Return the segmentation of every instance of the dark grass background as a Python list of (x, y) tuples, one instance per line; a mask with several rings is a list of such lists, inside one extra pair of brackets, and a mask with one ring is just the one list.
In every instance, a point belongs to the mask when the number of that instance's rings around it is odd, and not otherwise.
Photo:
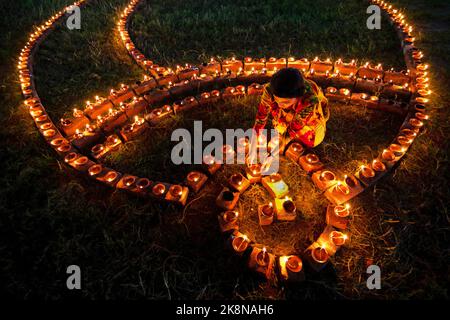
[[(448, 298), (448, 110), (450, 77), (447, 57), (450, 53), (449, 6), (444, 0), (424, 1), (395, 1), (403, 7), (419, 31), (419, 43), (431, 60), (433, 99), (432, 119), (397, 170), (355, 201), (351, 244), (337, 255), (332, 267), (298, 287), (285, 290), (272, 289), (252, 274), (225, 249), (218, 230), (213, 201), (220, 186), (211, 184), (184, 209), (139, 199), (105, 189), (75, 174), (59, 162), (39, 136), (23, 107), (15, 67), (18, 53), (34, 23), (45, 19), (70, 1), (40, 1), (1, 2), (2, 31), (0, 40), (8, 45), (0, 48), (1, 97), (1, 145), (0, 242), (1, 289), (3, 294), (20, 298), (56, 299), (61, 297), (106, 298), (196, 299), (286, 298), (299, 299), (343, 298), (416, 299)], [(367, 59), (400, 68), (403, 64), (398, 40), (384, 18), (381, 31), (370, 31), (365, 28), (367, 2), (354, 0), (336, 3), (330, 0), (304, 1), (222, 1), (147, 1), (132, 20), (132, 35), (139, 47), (156, 62), (163, 64), (204, 61), (212, 55), (295, 56)], [(82, 30), (72, 32), (61, 26), (44, 42), (37, 56), (35, 71), (38, 91), (45, 105), (55, 119), (68, 110), (122, 82), (129, 82), (140, 77), (141, 72), (126, 54), (113, 30), (117, 16), (126, 1), (121, 0), (93, 1), (82, 11)], [(362, 160), (374, 154), (392, 138), (401, 122), (396, 117), (359, 110), (354, 107), (333, 105), (333, 116), (326, 141), (318, 150), (328, 162), (345, 163), (352, 159)], [(157, 134), (129, 145), (107, 161), (130, 172), (182, 179), (185, 168), (173, 168), (168, 161), (170, 131), (161, 127)], [(226, 105), (215, 106), (206, 114), (191, 113), (169, 121), (170, 127), (192, 127), (192, 119), (203, 118), (205, 126), (235, 127), (239, 118), (250, 125), (256, 101), (239, 100)], [(365, 264), (372, 261), (382, 267), (382, 291), (368, 291), (365, 285)], [(65, 289), (65, 269), (70, 263), (82, 267), (83, 290), (75, 293)], [(312, 188), (305, 183), (301, 172), (294, 172), (289, 183), (294, 187)], [(320, 205), (302, 209), (319, 218)], [(137, 157), (124, 156), (127, 152), (138, 150)], [(244, 105), (245, 113), (232, 111)]]

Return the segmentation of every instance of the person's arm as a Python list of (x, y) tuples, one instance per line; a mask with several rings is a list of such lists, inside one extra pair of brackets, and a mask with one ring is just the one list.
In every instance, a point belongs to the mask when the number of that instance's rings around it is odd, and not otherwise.
[(271, 94), (268, 90), (268, 85), (264, 85), (264, 89), (258, 108), (255, 123), (253, 129), (259, 134), (262, 129), (264, 129), (268, 119), (270, 111), (271, 111), (272, 105), (274, 102)]

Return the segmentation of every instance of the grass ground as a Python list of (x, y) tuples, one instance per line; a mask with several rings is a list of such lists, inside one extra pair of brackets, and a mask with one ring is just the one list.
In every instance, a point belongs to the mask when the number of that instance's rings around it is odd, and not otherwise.
[[(20, 92), (14, 67), (18, 53), (34, 23), (42, 20), (70, 1), (14, 2), (4, 4), (1, 41), (10, 45), (0, 50), (2, 82), (1, 134), (3, 171), (0, 179), (1, 273), (2, 293), (17, 297), (53, 299), (74, 296), (86, 298), (221, 299), (292, 298), (346, 298), (413, 299), (448, 298), (448, 172), (449, 96), (450, 71), (446, 58), (450, 53), (450, 6), (443, 0), (423, 1), (395, 1), (418, 27), (420, 44), (432, 67), (433, 106), (432, 119), (425, 131), (393, 174), (356, 199), (351, 244), (339, 253), (333, 267), (299, 287), (281, 291), (273, 290), (251, 274), (223, 248), (212, 203), (219, 186), (211, 185), (183, 210), (135, 198), (97, 186), (77, 175), (58, 162), (36, 132), (31, 120), (20, 104)], [(212, 55), (262, 56), (281, 55), (336, 57), (367, 59), (400, 68), (402, 64), (399, 42), (385, 19), (381, 31), (370, 31), (365, 28), (367, 2), (354, 0), (339, 2), (322, 0), (311, 3), (294, 1), (241, 1), (239, 7), (232, 1), (155, 1), (142, 6), (132, 21), (131, 30), (137, 45), (156, 62), (163, 64), (204, 61)], [(38, 52), (35, 69), (38, 92), (51, 115), (56, 118), (95, 95), (107, 92), (112, 86), (140, 78), (141, 71), (132, 63), (113, 31), (115, 18), (126, 0), (96, 0), (82, 10), (82, 30), (72, 32), (61, 26), (51, 34)], [(346, 163), (352, 159), (366, 159), (375, 153), (393, 137), (400, 123), (398, 118), (349, 106), (333, 105), (333, 115), (326, 140), (318, 150), (327, 162)], [(175, 168), (168, 162), (170, 129), (159, 128), (150, 136), (127, 146), (108, 160), (120, 169), (153, 177), (171, 172), (174, 180), (181, 179), (187, 168)], [(170, 128), (181, 127), (192, 128), (192, 120), (202, 118), (205, 126), (224, 128), (251, 124), (256, 101), (245, 99), (213, 107), (207, 114), (190, 113), (169, 121)], [(371, 260), (382, 267), (382, 290), (374, 292), (365, 288), (365, 264)], [(71, 264), (80, 264), (83, 274), (83, 290), (74, 293), (65, 289), (65, 268)], [(289, 182), (295, 188), (310, 190), (299, 170), (288, 168), (293, 172)], [(313, 225), (323, 205), (319, 201), (301, 208), (311, 214)], [(261, 192), (256, 187), (240, 205), (249, 205)], [(274, 235), (257, 230), (257, 239), (272, 241)], [(245, 221), (248, 228), (255, 221)]]

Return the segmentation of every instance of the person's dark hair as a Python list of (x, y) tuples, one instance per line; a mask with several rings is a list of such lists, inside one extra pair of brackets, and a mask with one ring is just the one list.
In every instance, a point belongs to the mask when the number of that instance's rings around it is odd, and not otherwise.
[(282, 68), (272, 76), (270, 83), (271, 90), (274, 95), (283, 98), (292, 98), (299, 97), (303, 95), (305, 90), (305, 82), (303, 77), (300, 71), (296, 69), (292, 68)]

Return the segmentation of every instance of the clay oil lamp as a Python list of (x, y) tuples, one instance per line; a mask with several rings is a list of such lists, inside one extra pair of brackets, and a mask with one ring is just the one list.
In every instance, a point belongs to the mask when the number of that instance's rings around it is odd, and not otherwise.
[(163, 198), (168, 189), (165, 184), (161, 183), (156, 183), (152, 188), (152, 195), (158, 198)]
[(254, 83), (250, 85), (249, 85), (247, 89), (248, 95), (261, 95), (263, 92), (264, 87), (260, 84), (258, 83)]
[(253, 165), (248, 165), (246, 168), (246, 176), (250, 183), (256, 183), (261, 181), (261, 172), (262, 168), (261, 164), (251, 164)]
[(99, 180), (103, 181), (109, 185), (114, 187), (119, 180), (121, 176), (122, 175), (113, 170), (109, 170), (104, 176), (98, 179)]
[(241, 255), (249, 248), (250, 242), (250, 241), (247, 236), (237, 231), (235, 231), (231, 237), (231, 246), (234, 252), (238, 253), (237, 254)]
[(208, 172), (211, 174), (213, 174), (219, 170), (222, 164), (217, 161), (214, 156), (210, 155), (205, 155), (203, 158), (203, 164)]
[(400, 131), (400, 134), (408, 138), (409, 139), (413, 140), (417, 137), (417, 133), (413, 130), (406, 128), (405, 128)]
[(377, 174), (381, 173), (386, 172), (386, 167), (384, 163), (380, 160), (378, 159), (374, 159), (372, 162), (371, 166), (372, 168), (376, 173)]
[(68, 142), (65, 138), (59, 137), (60, 138), (56, 138), (50, 141), (51, 146), (54, 148), (56, 148), (66, 143), (68, 143)]
[(188, 195), (188, 188), (180, 185), (171, 185), (167, 193), (166, 194), (165, 200), (178, 203), (184, 206), (186, 203)]
[(413, 139), (406, 137), (408, 136), (402, 135), (398, 135), (396, 139), (397, 143), (402, 147), (406, 149), (412, 144), (413, 140)]
[(289, 57), (287, 63), (288, 61), (288, 67), (293, 68), (295, 68), (302, 71), (304, 73), (309, 70), (310, 66), (310, 61), (306, 58), (297, 59), (294, 57)]
[(99, 159), (106, 155), (109, 150), (106, 148), (104, 144), (95, 144), (91, 149), (92, 156), (96, 159)]
[(308, 249), (307, 250), (306, 259), (309, 263), (312, 269), (317, 272), (323, 269), (326, 265), (329, 259), (329, 255), (325, 247), (321, 246), (320, 246), (316, 243), (315, 243)]
[(361, 180), (363, 184), (367, 186), (374, 182), (375, 180), (376, 175), (376, 171), (369, 165), (361, 165), (358, 172), (357, 172), (356, 176)]
[(395, 154), (390, 150), (388, 149), (384, 149), (381, 155), (381, 159), (382, 161), (386, 166), (386, 167), (390, 168), (397, 162)]
[(274, 265), (275, 257), (274, 255), (269, 253), (265, 247), (261, 249), (254, 247), (250, 255), (249, 262), (249, 268), (263, 275), (264, 277), (269, 278), (273, 269)]
[(218, 217), (220, 230), (223, 233), (230, 231), (238, 230), (239, 229), (238, 222), (238, 217), (239, 215), (237, 211), (226, 211), (221, 213)]
[(57, 153), (61, 155), (65, 155), (69, 153), (74, 151), (74, 150), (71, 144), (67, 142), (64, 143), (56, 147), (56, 149)]
[(229, 178), (228, 182), (231, 187), (235, 190), (241, 193), (243, 193), (250, 185), (250, 181), (243, 176), (243, 175), (239, 173), (235, 173)]
[(262, 178), (262, 184), (273, 198), (283, 198), (288, 194), (289, 190), (288, 186), (287, 185), (282, 178), (282, 176), (278, 173), (276, 173), (269, 176), (266, 176)]
[(394, 153), (395, 156), (397, 160), (403, 156), (405, 154), (406, 148), (398, 144), (394, 143), (389, 146), (389, 150)]
[(242, 137), (238, 139), (237, 144), (237, 158), (240, 159), (245, 159), (245, 157), (248, 153), (250, 144), (249, 139), (248, 137)]
[(122, 189), (131, 190), (135, 188), (136, 186), (137, 177), (136, 176), (128, 175), (124, 175), (119, 181), (117, 185), (117, 188)]
[(74, 161), (79, 157), (79, 156), (80, 155), (75, 152), (70, 152), (72, 153), (68, 153), (64, 158), (64, 162), (70, 164)]
[(416, 112), (415, 114), (415, 118), (419, 120), (420, 121), (428, 120), (429, 118), (430, 117), (423, 112)]
[(138, 178), (136, 181), (136, 186), (137, 192), (142, 193), (146, 193), (149, 191), (152, 184), (152, 182), (147, 178)]
[(295, 142), (291, 144), (290, 144), (287, 149), (285, 153), (285, 156), (291, 160), (296, 163), (298, 162), (301, 155), (303, 154), (304, 150), (303, 146), (299, 143)]
[(113, 134), (113, 135), (108, 136), (105, 142), (105, 147), (108, 148), (109, 151), (113, 151), (118, 149), (118, 148), (122, 142), (117, 135)]
[(332, 171), (328, 170), (320, 170), (322, 171), (317, 171), (313, 173), (311, 178), (313, 182), (319, 190), (323, 191), (336, 184), (336, 176)]
[(216, 202), (217, 206), (225, 210), (232, 210), (236, 205), (238, 201), (239, 197), (239, 192), (234, 192), (229, 189), (225, 187), (226, 188), (223, 188), (221, 192), (216, 199)]
[(342, 232), (340, 231), (331, 231), (329, 235), (330, 243), (333, 245), (337, 247), (339, 247), (345, 244), (345, 243), (348, 238), (348, 236)]
[(295, 204), (290, 197), (286, 197), (283, 199), (275, 199), (275, 208), (276, 212), (277, 220), (284, 221), (293, 221), (295, 220), (297, 215), (296, 212), (296, 208)]
[(283, 280), (291, 282), (300, 282), (304, 280), (305, 276), (303, 270), (303, 262), (298, 256), (292, 255), (290, 256), (283, 256), (279, 257), (279, 261), (280, 273)]
[(76, 170), (81, 171), (85, 171), (90, 167), (92, 166), (93, 162), (88, 159), (88, 157), (84, 156), (80, 156), (72, 162), (72, 165)]
[(323, 168), (323, 165), (320, 161), (319, 157), (315, 154), (309, 153), (309, 154), (301, 156), (299, 160), (299, 163), (303, 169), (309, 173), (316, 171), (317, 171)]
[(346, 202), (360, 193), (364, 190), (363, 188), (356, 178), (352, 175), (345, 175), (343, 181), (338, 181), (334, 186), (330, 188), (325, 191), (325, 195), (329, 200), (335, 204), (341, 204)]

